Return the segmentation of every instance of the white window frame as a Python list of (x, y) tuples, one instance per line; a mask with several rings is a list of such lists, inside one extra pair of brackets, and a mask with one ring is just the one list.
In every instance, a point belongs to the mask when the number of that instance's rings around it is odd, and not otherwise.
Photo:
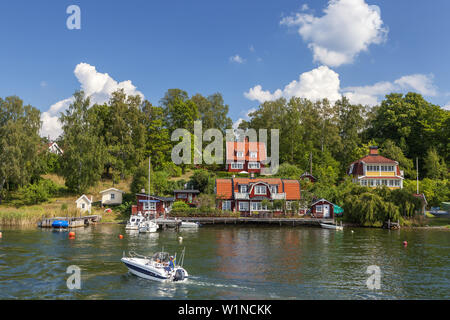
[[(267, 190), (266, 186), (262, 185), (263, 186), (259, 185), (257, 185), (255, 186), (255, 190), (254, 194), (257, 195), (265, 195), (267, 194)], [(263, 192), (261, 191), (262, 189), (263, 191)]]
[(257, 156), (258, 153), (254, 151), (251, 151), (250, 154), (250, 158), (255, 158), (256, 160)]
[[(248, 193), (248, 186), (246, 185), (240, 185), (240, 193)], [(244, 189), (246, 190), (243, 190)]]
[(242, 162), (235, 162), (231, 163), (231, 169), (243, 169), (244, 165)]
[(258, 162), (249, 162), (248, 165), (248, 169), (260, 169), (260, 163)]
[(240, 201), (239, 204), (239, 211), (249, 211), (249, 204), (248, 202), (244, 202)]
[(111, 192), (110, 197), (111, 200), (115, 200), (115, 195), (116, 194), (112, 193)]
[(292, 202), (291, 201), (287, 201), (286, 204), (286, 208), (287, 210), (291, 210), (292, 206)]
[(236, 154), (237, 157), (240, 158), (244, 157), (244, 152), (242, 151), (237, 151)]
[(222, 202), (222, 210), (226, 210), (230, 211), (231, 209), (231, 202), (230, 200), (226, 200)]
[(316, 208), (316, 212), (318, 213), (322, 213), (323, 211), (323, 205), (317, 205)]

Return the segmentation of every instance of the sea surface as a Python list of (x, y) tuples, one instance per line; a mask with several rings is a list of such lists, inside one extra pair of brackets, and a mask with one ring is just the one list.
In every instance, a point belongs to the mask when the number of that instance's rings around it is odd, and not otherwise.
[[(218, 226), (205, 226), (195, 230), (180, 231), (168, 230), (150, 234), (142, 234), (125, 231), (124, 225), (98, 225), (75, 230), (77, 238), (69, 240), (68, 233), (38, 228), (2, 228), (3, 237), (0, 241), (0, 299), (250, 299), (450, 299), (450, 232), (439, 230), (401, 230), (391, 231), (379, 229), (349, 228), (339, 231), (308, 227)], [(119, 259), (130, 251), (146, 255), (163, 250), (179, 256), (184, 247), (186, 251), (184, 266), (191, 276), (185, 283), (162, 283), (139, 278), (129, 273)], [(67, 285), (67, 279), (72, 275), (66, 271), (72, 265), (81, 269), (81, 288), (70, 290)], [(379, 289), (374, 288), (374, 275), (370, 270), (379, 269)], [(366, 285), (369, 278), (371, 285), (371, 289)]]

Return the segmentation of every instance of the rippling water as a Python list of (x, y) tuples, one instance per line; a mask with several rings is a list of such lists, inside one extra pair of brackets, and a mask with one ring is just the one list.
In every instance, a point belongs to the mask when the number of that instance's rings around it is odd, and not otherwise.
[[(347, 229), (343, 232), (316, 228), (309, 228), (230, 226), (207, 226), (195, 231), (176, 232), (171, 230), (149, 234), (126, 233), (123, 225), (99, 225), (76, 230), (76, 240), (68, 240), (68, 233), (42, 229), (3, 229), (3, 237), (0, 241), (0, 299), (393, 299), (450, 299), (450, 232), (435, 230), (409, 230), (391, 231), (376, 229)], [(126, 267), (120, 262), (123, 252), (132, 250), (148, 255), (163, 248), (171, 253), (178, 252), (178, 258), (182, 249), (186, 247), (185, 267), (192, 277), (185, 283), (161, 283), (142, 279), (128, 273)], [(81, 268), (81, 290), (69, 290), (66, 285), (67, 268), (73, 264)], [(366, 281), (369, 276), (366, 271), (371, 264), (381, 267), (381, 289), (373, 291), (367, 288)], [(408, 241), (408, 247), (401, 245), (404, 240)], [(183, 237), (182, 243), (177, 242), (179, 235)], [(125, 236), (121, 241), (118, 237), (119, 233)]]

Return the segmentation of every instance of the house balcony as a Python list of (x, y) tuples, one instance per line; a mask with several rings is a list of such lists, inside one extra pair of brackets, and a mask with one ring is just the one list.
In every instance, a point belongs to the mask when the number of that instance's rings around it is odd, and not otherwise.
[(249, 194), (247, 193), (235, 193), (235, 199), (238, 200), (249, 200)]
[[(249, 195), (248, 193), (235, 193), (235, 199), (238, 200), (250, 200)], [(270, 200), (282, 200), (286, 198), (286, 194), (284, 193), (279, 193), (275, 194), (272, 194), (270, 198)], [(256, 198), (259, 195), (255, 195)]]
[(271, 199), (274, 200), (282, 200), (286, 198), (286, 194), (284, 193), (279, 193), (275, 194), (272, 194)]

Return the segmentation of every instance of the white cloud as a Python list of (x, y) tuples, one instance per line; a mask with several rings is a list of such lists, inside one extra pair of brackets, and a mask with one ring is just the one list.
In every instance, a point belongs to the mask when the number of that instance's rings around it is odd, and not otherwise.
[(303, 4), (301, 8), (301, 11), (307, 11), (309, 8), (308, 4)]
[(40, 84), (41, 87), (43, 88), (48, 86), (47, 82), (45, 81), (41, 81)]
[(326, 66), (320, 66), (320, 67), (304, 73), (299, 76), (299, 80), (294, 80), (285, 86), (283, 90), (278, 89), (273, 92), (262, 90), (262, 85), (257, 85), (244, 94), (245, 97), (251, 100), (255, 100), (261, 103), (268, 101), (275, 100), (282, 97), (288, 99), (294, 96), (314, 100), (325, 98), (327, 98), (331, 101), (335, 101), (341, 98), (339, 91), (340, 89), (340, 82), (338, 74)]
[(414, 91), (426, 96), (436, 95), (437, 90), (433, 82), (433, 74), (428, 75), (418, 74), (404, 76), (392, 82), (386, 81), (378, 82), (372, 85), (341, 88), (339, 74), (324, 65), (304, 73), (299, 76), (299, 80), (295, 80), (291, 82), (282, 89), (277, 89), (273, 92), (263, 89), (261, 85), (257, 85), (244, 92), (244, 96), (250, 100), (254, 100), (262, 103), (266, 101), (272, 101), (282, 97), (289, 99), (294, 96), (308, 99), (314, 101), (326, 98), (333, 102), (345, 96), (349, 99), (351, 103), (373, 106), (379, 104), (379, 99), (392, 92), (397, 92)]
[(250, 52), (255, 52), (255, 49), (253, 45), (249, 45), (251, 46), (249, 48)]
[[(127, 95), (140, 95), (144, 100), (144, 95), (139, 91), (135, 87), (130, 80), (121, 82), (117, 82), (106, 73), (101, 73), (97, 71), (95, 67), (85, 63), (80, 63), (75, 68), (74, 73), (80, 83), (82, 89), (85, 93), (86, 96), (90, 96), (91, 100), (91, 104), (101, 104), (107, 102), (113, 92), (122, 88)], [(64, 112), (73, 101), (73, 97), (71, 97), (66, 99), (59, 101), (51, 106), (48, 111), (42, 113), (41, 120), (43, 123), (41, 131), (41, 136), (50, 136), (51, 139), (56, 139), (62, 132), (61, 125), (58, 120), (60, 112)]]
[(286, 17), (281, 20), (280, 24), (293, 27), (298, 27), (298, 32), (308, 46), (313, 52), (314, 61), (330, 66), (337, 66), (352, 63), (355, 57), (362, 51), (367, 51), (370, 44), (381, 44), (386, 38), (388, 31), (383, 25), (379, 7), (375, 5), (369, 5), (363, 0), (330, 0), (326, 9), (325, 8), (323, 17), (316, 17), (310, 14), (302, 13), (297, 13), (293, 16)]
[(450, 111), (450, 101), (442, 108), (445, 110), (446, 110)]
[(433, 75), (414, 74), (414, 75), (403, 76), (395, 81), (395, 85), (396, 84), (403, 88), (411, 88), (423, 95), (430, 96), (434, 96), (437, 94), (437, 90), (433, 83)]
[(245, 59), (244, 59), (237, 54), (236, 55), (229, 58), (230, 61), (235, 63), (242, 64), (245, 62)]
[[(249, 114), (256, 111), (258, 109), (254, 108), (252, 108), (245, 112), (245, 116), (240, 118), (236, 121), (233, 124), (233, 129), (236, 130), (237, 130), (240, 124), (245, 120), (249, 120), (250, 119)], [(241, 114), (243, 113), (242, 111)]]

